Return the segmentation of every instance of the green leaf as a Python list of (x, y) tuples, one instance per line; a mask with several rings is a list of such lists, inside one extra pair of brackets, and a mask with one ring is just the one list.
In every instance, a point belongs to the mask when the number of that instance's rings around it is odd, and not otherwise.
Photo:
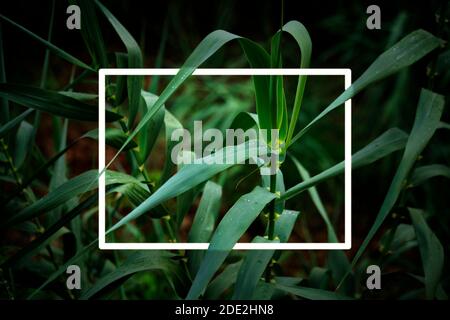
[[(69, 180), (37, 201), (17, 213), (4, 223), (2, 225), (3, 228), (36, 217), (49, 211), (55, 208), (71, 199), (84, 193), (97, 188), (97, 184), (91, 182), (96, 180), (98, 176), (98, 170), (89, 170)], [(123, 173), (108, 170), (106, 173), (105, 185), (132, 183), (138, 182), (138, 180), (130, 176)]]
[(95, 70), (86, 64), (71, 55), (63, 50), (57, 47), (48, 41), (40, 37), (34, 33), (13, 21), (1, 14), (0, 13), (0, 18), (9, 23), (30, 36), (34, 39), (43, 44), (53, 53), (73, 64), (85, 69), (95, 72)]
[(150, 196), (150, 191), (149, 193), (148, 188), (145, 184), (136, 182), (137, 183), (130, 183), (124, 184), (118, 187), (117, 187), (115, 191), (119, 192), (127, 196), (132, 205), (135, 207), (139, 206), (142, 202)]
[(31, 140), (33, 136), (33, 126), (29, 123), (27, 121), (23, 121), (20, 125), (18, 130), (18, 134), (16, 136), (16, 146), (14, 154), (14, 163), (16, 168), (20, 168), (23, 165), (28, 153), (30, 149)]
[(114, 287), (114, 284), (118, 282), (122, 279), (130, 276), (136, 273), (144, 271), (162, 271), (170, 275), (175, 275), (179, 274), (178, 265), (171, 259), (175, 256), (171, 253), (166, 251), (137, 251), (132, 254), (116, 269), (102, 278), (96, 281), (94, 285), (88, 289), (81, 295), (80, 299), (84, 300), (96, 297), (109, 287)]
[(166, 149), (165, 150), (165, 161), (164, 166), (159, 183), (161, 185), (169, 179), (176, 165), (171, 161), (171, 154), (174, 147), (178, 142), (172, 140), (171, 137), (174, 131), (179, 129), (183, 129), (182, 125), (177, 119), (174, 115), (167, 110), (165, 110), (164, 120)]
[[(66, 160), (63, 154), (54, 164), (53, 170), (49, 185), (49, 192), (54, 190), (67, 181), (67, 171)], [(62, 128), (60, 125), (54, 129), (60, 134), (59, 141), (55, 141), (55, 147), (56, 151), (64, 150), (67, 146), (68, 119), (64, 119)], [(61, 213), (64, 208), (64, 204), (63, 206), (54, 210), (50, 214), (49, 221), (53, 222), (58, 219)], [(59, 123), (60, 119), (52, 119), (59, 124)], [(68, 206), (72, 205), (69, 202), (67, 205)]]
[(309, 300), (352, 300), (352, 298), (341, 295), (334, 292), (320, 289), (311, 288), (296, 286), (289, 286), (277, 284), (274, 286), (278, 289), (295, 295)]
[[(195, 201), (198, 190), (197, 186), (190, 189), (182, 193), (176, 197), (176, 210), (174, 222), (177, 230), (180, 228), (187, 213), (192, 206), (194, 201)], [(190, 151), (186, 151), (182, 151), (183, 156), (189, 157), (193, 161), (195, 158), (195, 153)], [(182, 164), (178, 164), (178, 172), (186, 164), (180, 163)]]
[(329, 270), (325, 268), (314, 266), (311, 270), (308, 279), (308, 285), (311, 287), (319, 289), (326, 289), (328, 285), (330, 278), (330, 270)]
[[(205, 61), (226, 43), (239, 37), (235, 35), (222, 30), (218, 30), (211, 33), (202, 40), (202, 41), (191, 54), (180, 69), (176, 76), (172, 79), (168, 85), (163, 91), (160, 96), (151, 109), (143, 117), (135, 129), (130, 134), (124, 145), (130, 141), (144, 128), (146, 124), (163, 106), (168, 99), (185, 80), (195, 71), (195, 69)], [(122, 147), (111, 160), (107, 166), (108, 167), (116, 158), (122, 150)]]
[(279, 238), (281, 243), (287, 243), (292, 232), (300, 213), (298, 211), (288, 210), (283, 210), (282, 214), (280, 215), (276, 221), (275, 226), (275, 233), (274, 231), (275, 236)]
[(227, 265), (223, 271), (216, 277), (210, 282), (205, 293), (205, 297), (209, 300), (217, 299), (229, 288), (235, 284), (236, 280), (242, 261)]
[[(190, 75), (204, 62), (225, 44), (234, 39), (239, 39), (240, 44), (243, 49), (247, 59), (252, 68), (268, 67), (270, 64), (270, 58), (263, 48), (257, 44), (249, 40), (222, 30), (216, 30), (205, 37), (188, 58), (175, 76), (161, 94), (151, 110), (145, 114), (135, 129), (132, 131), (124, 145), (131, 141), (145, 125), (159, 110), (167, 100)], [(262, 76), (253, 77), (254, 81), (256, 95), (256, 100), (258, 117), (270, 108), (267, 92), (269, 85), (268, 77)], [(110, 161), (107, 167), (114, 161), (122, 150), (119, 150), (116, 154)], [(295, 22), (290, 22), (286, 24), (288, 32), (290, 32), (290, 25), (295, 25)], [(264, 123), (260, 123), (261, 128), (266, 128), (266, 121), (263, 120)]]
[[(128, 68), (143, 68), (143, 60), (140, 48), (137, 42), (121, 23), (119, 22), (109, 10), (98, 1), (95, 2), (113, 27), (126, 47), (128, 55)], [(138, 112), (140, 103), (142, 84), (143, 86), (143, 76), (127, 76), (129, 106), (128, 123), (128, 128), (132, 127), (136, 116)]]
[(450, 167), (444, 165), (436, 164), (431, 164), (433, 165), (428, 165), (416, 168), (413, 172), (410, 181), (409, 187), (415, 187), (423, 183), (429, 179), (435, 177), (440, 176), (445, 177), (450, 179)]
[[(308, 191), (310, 196), (321, 217), (326, 225), (328, 237), (328, 241), (335, 243), (339, 242), (336, 235), (335, 231), (320, 197), (315, 187), (308, 188)], [(300, 163), (294, 156), (290, 156), (293, 162), (300, 174), (301, 178), (305, 181), (311, 179), (309, 173)]]
[[(274, 253), (274, 250), (252, 250), (247, 252), (240, 269), (237, 277), (234, 292), (232, 299), (236, 300), (253, 299), (256, 287), (262, 276)], [(253, 239), (252, 243), (279, 243), (279, 240), (269, 240), (259, 236), (258, 236)]]
[[(212, 234), (218, 217), (220, 206), (220, 202), (222, 195), (222, 187), (212, 181), (208, 181), (205, 185), (203, 190), (203, 194), (194, 217), (191, 228), (188, 235), (188, 243), (204, 243), (209, 242)], [(191, 275), (195, 275), (199, 268), (204, 255), (204, 251), (198, 250), (192, 250), (187, 253), (189, 258), (188, 264)]]
[(57, 238), (60, 234), (56, 233), (60, 230), (69, 222), (74, 218), (82, 213), (87, 209), (95, 205), (98, 199), (98, 194), (94, 194), (82, 202), (74, 208), (68, 212), (63, 215), (60, 219), (48, 228), (40, 235), (30, 243), (12, 256), (2, 264), (2, 268), (8, 268), (12, 266), (18, 265), (19, 266), (24, 263), (28, 259), (32, 257), (40, 251), (47, 243), (53, 239)]
[(187, 299), (197, 299), (204, 291), (207, 285), (226, 258), (229, 252), (268, 203), (275, 198), (275, 195), (260, 187), (256, 187), (253, 191), (240, 197), (236, 203), (232, 206), (222, 219), (213, 235), (208, 249), (203, 260), (199, 270), (194, 280), (187, 296)]
[(105, 45), (101, 30), (97, 17), (95, 10), (95, 4), (90, 0), (77, 0), (76, 2), (80, 7), (83, 17), (83, 26), (81, 29), (81, 33), (88, 50), (95, 64), (96, 65), (101, 68), (108, 68), (108, 63), (107, 54)]
[[(307, 30), (304, 25), (297, 21), (290, 21), (283, 27), (283, 31), (287, 32), (293, 36), (300, 48), (301, 52), (301, 57), (300, 68), (308, 68), (310, 64), (311, 55), (312, 49), (312, 42), (309, 34)], [(289, 145), (295, 129), (296, 124), (298, 120), (299, 115), (303, 98), (306, 82), (307, 76), (299, 76), (291, 119), (288, 130), (286, 141), (286, 146)]]
[[(139, 154), (138, 152), (140, 164), (143, 164), (147, 159), (150, 154), (155, 143), (157, 139), (163, 123), (164, 123), (165, 113), (165, 109), (163, 106), (149, 121), (145, 126), (138, 136)], [(146, 108), (144, 109), (147, 111), (151, 109), (158, 98), (158, 96), (152, 94), (144, 91), (141, 92), (142, 96), (144, 100)]]
[(441, 121), (439, 124), (438, 128), (441, 129), (450, 129), (450, 124), (446, 123)]
[[(263, 76), (259, 75), (257, 76), (252, 76), (255, 91), (256, 107), (258, 123), (261, 129), (270, 129), (272, 126), (272, 121), (271, 117), (272, 111), (269, 94), (270, 90), (270, 76)], [(250, 64), (251, 68), (269, 68), (271, 65), (271, 60), (269, 54), (260, 46), (246, 39), (242, 39), (240, 43), (245, 54)]]
[(245, 131), (251, 128), (254, 128), (255, 126), (259, 128), (258, 116), (256, 114), (248, 112), (240, 112), (233, 120), (230, 126), (230, 129), (241, 129)]
[(358, 79), (344, 92), (317, 116), (292, 139), (291, 143), (293, 143), (306, 133), (312, 126), (326, 115), (341, 105), (347, 100), (350, 99), (367, 86), (397, 72), (403, 68), (408, 66), (414, 63), (435, 49), (441, 44), (441, 40), (426, 31), (419, 29), (409, 34), (392, 47), (380, 55)]
[(277, 99), (277, 128), (280, 130), (279, 135), (279, 141), (285, 141), (288, 133), (288, 114), (287, 105), (282, 76), (277, 76), (277, 87), (276, 91)]
[(444, 269), (444, 250), (439, 240), (427, 224), (424, 218), (422, 210), (411, 208), (409, 208), (409, 211), (415, 231), (419, 246), (425, 277), (426, 295), (428, 299), (432, 299), (436, 296), (436, 291)]
[[(396, 128), (391, 128), (352, 156), (352, 169), (353, 169), (370, 164), (390, 154), (395, 151), (402, 149), (406, 145), (407, 136), (404, 132)], [(334, 166), (316, 175), (311, 178), (292, 187), (282, 194), (280, 198), (282, 200), (286, 200), (314, 186), (319, 183), (344, 172), (344, 160)]]
[(0, 127), (0, 139), (3, 138), (15, 128), (30, 114), (35, 110), (29, 109), (28, 109), (16, 117)]
[[(115, 90), (115, 94), (114, 105), (117, 106), (121, 105), (125, 100), (127, 95), (127, 86), (126, 84), (127, 80), (127, 76), (117, 76), (117, 78)], [(116, 64), (117, 68), (127, 68), (128, 66), (128, 54), (126, 53), (121, 52), (117, 52), (115, 53), (116, 59)]]
[(49, 276), (46, 281), (31, 293), (26, 299), (29, 300), (36, 296), (42, 289), (55, 280), (62, 274), (66, 272), (67, 268), (71, 265), (76, 264), (86, 255), (92, 251), (98, 248), (98, 240), (94, 240), (89, 244), (82, 248), (76, 255), (71, 258), (65, 263), (59, 267), (56, 271)]
[[(50, 113), (56, 115), (72, 119), (86, 121), (98, 122), (98, 110), (97, 106), (92, 106), (75, 99), (56, 92), (25, 85), (12, 84), (4, 83), (0, 83), (0, 96), (23, 106)], [(110, 111), (106, 111), (106, 121), (108, 122), (115, 121), (121, 118), (121, 116)]]
[[(275, 237), (278, 237), (281, 243), (285, 243), (289, 241), (290, 236), (295, 226), (295, 224), (301, 212), (290, 210), (283, 210), (281, 215), (276, 219), (275, 224), (274, 233)], [(273, 258), (273, 259), (278, 261), (283, 251), (276, 251)]]
[[(119, 149), (127, 139), (127, 135), (120, 129), (111, 127), (107, 127), (105, 130), (105, 144), (117, 149)], [(98, 140), (98, 129), (93, 129), (84, 135), (83, 137), (87, 137), (93, 139)], [(137, 147), (137, 143), (131, 140), (123, 150), (126, 151)]]
[(65, 91), (58, 91), (58, 93), (68, 97), (70, 97), (80, 101), (90, 101), (99, 99), (97, 94), (81, 92)]
[(252, 141), (241, 144), (237, 146), (232, 146), (226, 147), (209, 156), (200, 159), (200, 163), (186, 164), (173, 176), (158, 189), (149, 198), (114, 225), (107, 233), (111, 232), (117, 229), (140, 216), (156, 206), (193, 188), (217, 174), (231, 167), (236, 164), (227, 163), (217, 164), (228, 157), (237, 157), (235, 163), (241, 163), (248, 158), (249, 154), (254, 154), (259, 147)]
[[(270, 119), (269, 127), (263, 129), (277, 129), (278, 119), (282, 116), (281, 112), (283, 111), (282, 106), (284, 94), (283, 83), (283, 77), (271, 75), (269, 78), (269, 108), (263, 112), (264, 116)], [(271, 42), (270, 63), (270, 68), (280, 68), (282, 64), (280, 45), (281, 39), (281, 32), (277, 32), (272, 38)], [(271, 132), (268, 136), (268, 141), (272, 141)], [(261, 119), (259, 123), (262, 123)], [(260, 113), (258, 109), (258, 114)]]
[(439, 124), (440, 118), (442, 114), (444, 105), (444, 97), (425, 89), (422, 89), (420, 96), (413, 128), (408, 138), (404, 153), (391, 184), (373, 225), (352, 261), (352, 268), (361, 256), (389, 213), (395, 204), (402, 190), (406, 185), (406, 180), (412, 168), (418, 157), (433, 135)]

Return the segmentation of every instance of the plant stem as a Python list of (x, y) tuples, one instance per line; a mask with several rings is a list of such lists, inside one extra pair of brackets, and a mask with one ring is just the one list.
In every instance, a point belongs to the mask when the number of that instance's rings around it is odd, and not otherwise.
[[(268, 229), (268, 239), (273, 241), (274, 237), (275, 217), (276, 212), (275, 211), (275, 200), (272, 200), (269, 205)], [(270, 176), (270, 192), (272, 193), (276, 193), (276, 174)]]
[(162, 218), (165, 227), (167, 231), (167, 233), (169, 237), (169, 241), (174, 243), (178, 241), (177, 240), (172, 226), (170, 220), (171, 220), (171, 216), (170, 215)]

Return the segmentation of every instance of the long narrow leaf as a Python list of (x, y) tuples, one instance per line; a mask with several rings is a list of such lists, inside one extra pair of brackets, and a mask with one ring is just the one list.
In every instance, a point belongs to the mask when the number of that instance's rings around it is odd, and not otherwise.
[(441, 40), (426, 31), (419, 29), (409, 34), (392, 47), (380, 55), (358, 79), (344, 92), (333, 102), (317, 116), (292, 139), (291, 144), (296, 141), (309, 130), (312, 126), (326, 115), (341, 105), (347, 100), (350, 99), (367, 86), (397, 72), (403, 68), (408, 66), (414, 63), (435, 49), (441, 44)]
[(241, 197), (226, 214), (218, 226), (212, 237), (209, 247), (198, 272), (187, 295), (187, 299), (197, 299), (204, 291), (207, 285), (226, 258), (229, 252), (268, 203), (275, 198), (275, 195), (260, 187), (256, 187), (253, 191)]
[(391, 210), (395, 204), (401, 191), (405, 186), (405, 182), (417, 158), (430, 140), (438, 126), (443, 111), (444, 103), (444, 97), (425, 89), (422, 89), (418, 104), (416, 115), (413, 127), (408, 139), (403, 156), (382, 205), (370, 230), (352, 261), (352, 268), (361, 256)]

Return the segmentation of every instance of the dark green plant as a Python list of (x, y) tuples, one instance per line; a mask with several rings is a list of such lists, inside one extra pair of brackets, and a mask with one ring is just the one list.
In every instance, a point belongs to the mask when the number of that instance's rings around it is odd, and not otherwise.
[[(234, 128), (280, 129), (279, 143), (282, 159), (276, 175), (264, 178), (249, 193), (241, 194), (236, 202), (227, 206), (225, 215), (219, 219), (223, 188), (232, 174), (233, 165), (185, 165), (172, 174), (175, 169), (169, 157), (173, 144), (169, 139), (171, 131), (182, 126), (175, 115), (164, 106), (187, 81), (195, 70), (233, 39), (238, 42), (250, 68), (278, 68), (283, 66), (281, 38), (290, 35), (299, 47), (299, 68), (309, 68), (313, 45), (306, 29), (299, 21), (286, 22), (270, 40), (270, 52), (256, 42), (222, 30), (214, 31), (204, 38), (186, 60), (177, 75), (156, 95), (160, 80), (153, 79), (148, 91), (141, 76), (108, 78), (106, 143), (116, 150), (105, 172), (107, 189), (108, 241), (121, 241), (120, 236), (128, 232), (144, 242), (147, 237), (139, 226), (151, 223), (154, 233), (151, 237), (160, 242), (179, 241), (181, 224), (198, 193), (203, 193), (187, 237), (191, 242), (211, 242), (208, 251), (147, 251), (128, 253), (99, 251), (96, 229), (89, 218), (96, 212), (98, 171), (93, 169), (69, 179), (64, 154), (83, 140), (95, 141), (98, 137), (98, 130), (90, 130), (68, 145), (67, 132), (71, 120), (97, 122), (96, 94), (72, 91), (75, 85), (105, 67), (143, 68), (143, 57), (139, 44), (106, 7), (98, 1), (77, 1), (88, 18), (82, 32), (86, 47), (92, 58), (90, 65), (51, 44), (51, 27), (47, 41), (1, 14), (1, 24), (16, 27), (45, 46), (47, 51), (41, 87), (7, 83), (5, 76), (3, 50), (0, 46), (0, 95), (2, 102), (0, 135), (2, 151), (2, 181), (13, 186), (2, 197), (1, 231), (20, 230), (29, 234), (31, 239), (26, 245), (10, 250), (2, 246), (0, 268), (5, 298), (27, 298), (60, 297), (85, 299), (103, 297), (117, 289), (123, 299), (130, 294), (124, 282), (132, 275), (151, 270), (163, 275), (167, 281), (158, 285), (154, 298), (165, 297), (195, 299), (199, 298), (268, 299), (292, 295), (308, 299), (336, 299), (359, 298), (361, 290), (357, 282), (368, 260), (359, 263), (369, 244), (389, 215), (394, 213), (397, 218), (383, 239), (383, 252), (389, 252), (395, 245), (400, 253), (409, 243), (401, 243), (402, 229), (416, 235), (407, 241), (416, 241), (423, 263), (423, 277), (416, 276), (424, 285), (427, 298), (447, 298), (443, 285), (444, 248), (428, 223), (424, 211), (407, 201), (407, 192), (437, 174), (449, 177), (449, 167), (441, 165), (414, 166), (437, 129), (449, 127), (440, 120), (445, 102), (443, 96), (427, 89), (421, 89), (414, 122), (409, 134), (393, 126), (352, 155), (352, 170), (369, 165), (398, 151), (402, 153), (396, 172), (371, 229), (351, 261), (343, 251), (329, 252), (326, 267), (317, 265), (312, 267), (307, 280), (283, 276), (282, 253), (271, 250), (230, 253), (233, 247), (260, 215), (266, 223), (266, 233), (254, 236), (253, 242), (288, 242), (297, 221), (302, 219), (301, 213), (284, 207), (287, 202), (307, 190), (325, 224), (329, 242), (338, 242), (337, 232), (316, 188), (318, 184), (344, 173), (344, 162), (338, 163), (312, 176), (291, 150), (302, 145), (303, 138), (310, 129), (364, 89), (379, 81), (408, 67), (444, 44), (440, 39), (423, 30), (417, 30), (407, 35), (380, 55), (354, 83), (306, 125), (298, 130), (304, 93), (308, 89), (306, 76), (299, 77), (292, 105), (287, 101), (283, 76), (253, 76), (256, 113), (230, 105), (231, 115), (226, 122)], [(45, 89), (49, 53), (57, 55), (83, 71), (60, 91)], [(50, 113), (58, 133), (54, 141), (55, 155), (48, 159), (44, 158), (35, 141), (41, 112)], [(64, 289), (64, 273), (69, 264), (80, 264), (87, 274), (80, 295), (75, 297)], [(99, 25), (98, 18), (106, 18), (125, 46), (126, 52), (108, 52)], [(28, 263), (36, 263), (36, 270), (42, 268), (46, 277), (36, 284), (16, 287), (17, 277)], [(165, 138), (165, 161), (163, 170), (157, 176), (148, 168), (164, 130)], [(286, 189), (283, 176), (294, 174), (286, 170), (288, 161), (296, 168), (302, 181)], [(128, 172), (111, 167), (122, 154), (131, 168)], [(176, 197), (175, 211), (168, 202)], [(243, 146), (237, 146), (226, 151), (234, 153)], [(45, 190), (46, 195), (39, 197), (39, 190)]]

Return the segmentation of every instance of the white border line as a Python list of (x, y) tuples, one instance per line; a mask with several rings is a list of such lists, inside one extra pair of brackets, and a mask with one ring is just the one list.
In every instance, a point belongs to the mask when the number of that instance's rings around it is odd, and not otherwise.
[[(267, 249), (276, 250), (347, 250), (351, 248), (351, 129), (351, 99), (345, 101), (345, 161), (344, 180), (345, 186), (344, 243), (236, 243), (233, 249), (244, 250), (263, 250)], [(106, 243), (105, 202), (105, 173), (99, 176), (99, 248), (103, 250), (149, 250), (207, 250), (210, 243)], [(302, 75), (331, 76), (340, 75), (345, 77), (345, 90), (351, 86), (351, 69), (250, 69), (196, 69), (192, 75), (203, 76), (207, 75), (214, 76), (225, 75), (229, 76), (262, 75)], [(105, 167), (105, 111), (106, 107), (105, 94), (105, 77), (113, 75), (176, 75), (179, 69), (125, 69), (99, 69), (99, 174)]]

